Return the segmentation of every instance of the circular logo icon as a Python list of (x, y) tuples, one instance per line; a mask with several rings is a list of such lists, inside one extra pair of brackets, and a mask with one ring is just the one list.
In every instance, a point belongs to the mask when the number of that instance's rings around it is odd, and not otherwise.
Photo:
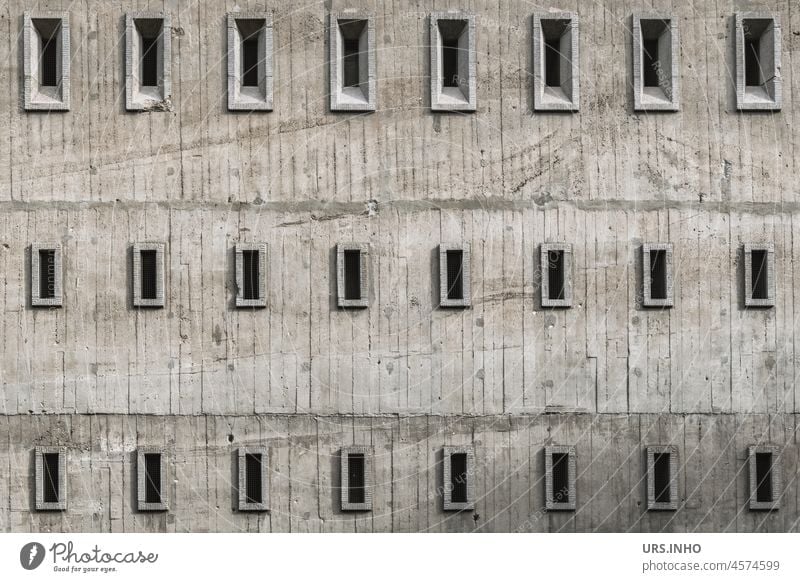
[(27, 570), (33, 570), (40, 566), (45, 557), (45, 549), (42, 544), (35, 542), (30, 542), (23, 546), (20, 552), (20, 562), (23, 568)]

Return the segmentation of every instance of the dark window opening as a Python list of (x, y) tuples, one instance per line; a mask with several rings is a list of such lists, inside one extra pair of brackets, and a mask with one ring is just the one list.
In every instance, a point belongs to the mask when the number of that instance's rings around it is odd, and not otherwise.
[(671, 503), (670, 484), (671, 480), (670, 469), (670, 453), (662, 453), (654, 455), (653, 473), (655, 501), (657, 503)]
[(561, 83), (561, 70), (560, 37), (550, 37), (545, 39), (545, 84), (549, 87), (559, 87)]
[(650, 291), (650, 299), (667, 299), (667, 250), (650, 250), (650, 278), (651, 282)]
[(344, 87), (360, 87), (359, 38), (343, 38), (343, 83)]
[(41, 70), (40, 85), (47, 87), (54, 87), (58, 85), (58, 35), (54, 34), (48, 37), (41, 36), (41, 47), (40, 56)]
[(247, 87), (259, 87), (259, 65), (260, 61), (259, 54), (259, 43), (258, 32), (242, 40), (242, 86)]
[(157, 299), (157, 252), (154, 250), (143, 250), (140, 252), (141, 266), (141, 299)]
[(450, 456), (451, 470), (451, 501), (455, 503), (468, 503), (467, 486), (467, 453), (455, 453)]
[(55, 266), (55, 257), (56, 251), (52, 249), (39, 249), (39, 297), (42, 299), (51, 299), (56, 297), (55, 288), (56, 281)]
[(46, 503), (55, 503), (59, 502), (59, 453), (45, 453), (42, 455), (43, 475), (43, 501)]
[(548, 299), (555, 300), (563, 300), (565, 297), (565, 292), (564, 251), (552, 250), (547, 252)]
[(158, 453), (144, 454), (145, 486), (145, 503), (161, 503), (162, 499), (161, 494), (161, 454)]
[(243, 253), (243, 296), (245, 300), (256, 300), (260, 299), (260, 287), (259, 283), (260, 277), (260, 271), (259, 250), (245, 250)]
[(764, 250), (751, 250), (752, 299), (769, 299), (768, 288), (768, 251)]
[(143, 87), (158, 87), (158, 36), (153, 36), (141, 34), (141, 47), (142, 51), (140, 65), (140, 82)]
[(458, 64), (459, 50), (457, 37), (442, 37), (442, 81), (444, 87), (458, 87)]
[(569, 480), (569, 453), (552, 453), (552, 491), (554, 503), (567, 503), (570, 501)]
[(365, 503), (365, 455), (361, 453), (348, 454), (348, 503)]
[(642, 55), (643, 81), (644, 87), (659, 87), (659, 55), (658, 46), (659, 42), (658, 38), (646, 38), (642, 40)]
[(447, 299), (454, 300), (459, 300), (463, 299), (463, 250), (447, 250), (446, 255), (447, 263), (446, 267), (447, 271)]
[(263, 503), (262, 490), (262, 454), (248, 454), (245, 455), (246, 489), (246, 503)]
[(358, 250), (344, 250), (345, 300), (361, 300), (361, 252)]
[(773, 502), (772, 483), (772, 453), (767, 452), (761, 453), (755, 453), (756, 477), (756, 501), (761, 502)]
[(746, 36), (744, 42), (745, 70), (745, 86), (760, 86), (762, 83), (762, 76), (759, 49), (760, 38), (751, 36)]

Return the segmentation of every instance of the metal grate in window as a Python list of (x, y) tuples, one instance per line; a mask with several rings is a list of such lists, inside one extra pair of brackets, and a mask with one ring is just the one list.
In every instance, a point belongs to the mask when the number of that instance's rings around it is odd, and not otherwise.
[(348, 453), (348, 502), (358, 504), (365, 503), (365, 455), (362, 453)]
[(756, 481), (756, 501), (771, 503), (773, 499), (772, 470), (772, 453), (768, 452), (757, 452), (755, 455)]
[(141, 295), (142, 299), (157, 299), (157, 250), (141, 250)]
[(553, 477), (553, 501), (557, 503), (568, 503), (570, 499), (569, 474), (569, 468), (568, 464), (569, 458), (569, 453), (553, 453), (552, 458), (553, 467), (552, 471)]
[(455, 503), (467, 503), (468, 499), (467, 478), (468, 480), (467, 457), (467, 453), (455, 453), (450, 456), (451, 466), (451, 501)]
[(56, 253), (55, 249), (39, 249), (39, 299), (51, 299), (56, 297)]
[(245, 300), (256, 300), (260, 299), (260, 259), (258, 250), (245, 250), (242, 252), (243, 264), (243, 295)]
[(162, 499), (161, 488), (162, 484), (161, 467), (161, 454), (155, 453), (147, 453), (144, 455), (145, 483), (145, 503), (161, 503)]
[(453, 300), (459, 300), (463, 299), (463, 251), (459, 250), (447, 250), (447, 298)]
[(361, 259), (359, 250), (344, 250), (345, 300), (361, 300)]
[(653, 469), (655, 503), (669, 503), (672, 501), (671, 496), (670, 453), (658, 453), (654, 454)]
[(560, 250), (550, 250), (547, 254), (548, 299), (553, 300), (563, 300), (565, 296), (564, 283), (565, 283), (564, 268), (564, 252)]
[(43, 480), (43, 501), (46, 503), (58, 503), (60, 498), (59, 483), (60, 483), (59, 466), (59, 453), (44, 453), (42, 456)]
[(245, 455), (246, 473), (246, 503), (263, 503), (262, 486), (262, 455), (249, 453)]

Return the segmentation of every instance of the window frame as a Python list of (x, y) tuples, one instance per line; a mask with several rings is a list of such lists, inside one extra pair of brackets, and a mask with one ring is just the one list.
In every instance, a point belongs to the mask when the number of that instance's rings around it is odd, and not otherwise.
[[(60, 243), (56, 242), (31, 243), (30, 252), (30, 262), (31, 268), (30, 272), (31, 300), (32, 307), (61, 307), (63, 304), (63, 292), (62, 249)], [(54, 298), (45, 298), (41, 297), (40, 281), (40, 251), (54, 251)]]
[[(445, 12), (431, 12), (429, 19), (430, 51), (430, 81), (431, 111), (451, 111), (474, 112), (477, 108), (477, 67), (476, 44), (476, 27), (474, 14), (463, 11), (449, 11)], [(439, 22), (448, 21), (465, 21), (463, 34), (468, 34), (465, 44), (467, 48), (467, 61), (465, 67), (468, 78), (464, 87), (459, 86), (460, 98), (456, 95), (448, 95), (443, 93), (442, 68), (441, 58), (443, 44)]]
[[(647, 494), (647, 511), (676, 511), (678, 508), (678, 450), (677, 446), (671, 445), (651, 445), (646, 447), (646, 458), (647, 476), (646, 480)], [(669, 488), (670, 502), (657, 502), (655, 492), (655, 455), (670, 454), (669, 462), (670, 476)]]
[[(439, 306), (445, 308), (465, 308), (471, 306), (471, 258), (470, 243), (453, 244), (445, 243), (439, 245)], [(462, 251), (462, 299), (451, 299), (447, 297), (448, 283), (447, 256), (448, 251)]]
[[(749, 509), (753, 511), (770, 511), (780, 509), (780, 500), (783, 486), (782, 477), (782, 468), (779, 459), (780, 447), (775, 445), (763, 444), (751, 445), (748, 448), (748, 459)], [(756, 453), (769, 453), (772, 455), (771, 474), (771, 485), (772, 501), (768, 502), (761, 502), (757, 500), (757, 483), (756, 460)]]
[[(165, 307), (165, 270), (164, 266), (165, 256), (165, 243), (147, 242), (145, 243), (134, 243), (132, 247), (132, 267), (133, 275), (132, 279), (133, 303), (133, 307), (140, 307), (161, 308)], [(141, 251), (156, 251), (156, 281), (157, 289), (156, 298), (142, 298), (141, 293), (141, 281), (142, 277), (141, 268)]]
[[(743, 247), (744, 257), (744, 299), (745, 307), (762, 307), (769, 308), (775, 306), (776, 298), (775, 271), (775, 252), (774, 243), (744, 243)], [(765, 251), (767, 254), (767, 298), (757, 298), (753, 297), (752, 260), (752, 255), (753, 251)]]
[[(576, 459), (575, 454), (576, 450), (575, 446), (552, 445), (545, 447), (544, 451), (545, 459), (545, 509), (548, 511), (575, 511), (576, 507)], [(568, 454), (568, 485), (570, 494), (568, 502), (556, 502), (553, 495), (553, 454)]]
[[(171, 17), (169, 12), (130, 12), (125, 14), (125, 70), (126, 104), (126, 111), (172, 111), (171, 70)], [(160, 52), (160, 59), (158, 64), (161, 69), (159, 83), (156, 87), (143, 87), (139, 78), (139, 70), (141, 59), (140, 48), (141, 48), (140, 31), (138, 21), (161, 20), (161, 30), (157, 47)]]
[[(343, 447), (340, 452), (340, 493), (341, 511), (372, 511), (373, 501), (373, 461), (372, 457), (373, 453), (373, 448), (369, 446), (356, 445), (352, 446)], [(348, 496), (349, 490), (349, 478), (348, 471), (350, 454), (364, 454), (364, 503), (351, 503)]]
[[(70, 25), (68, 12), (50, 11), (25, 11), (23, 15), (23, 51), (24, 67), (23, 76), (24, 110), (29, 111), (68, 111), (70, 107), (70, 65), (71, 61), (70, 44)], [(41, 36), (35, 21), (40, 20), (59, 20), (59, 46), (57, 47), (60, 52), (60, 82), (54, 87), (44, 87), (40, 85), (39, 80), (40, 75), (39, 68), (40, 59), (39, 48)]]
[[(443, 469), (442, 473), (443, 479), (442, 483), (443, 511), (456, 511), (473, 510), (475, 507), (475, 489), (474, 485), (475, 477), (475, 454), (473, 448), (468, 446), (445, 446), (443, 449)], [(453, 454), (466, 454), (467, 463), (467, 502), (454, 502), (452, 499), (452, 489), (451, 485), (452, 473), (452, 460), (451, 458)]]
[[(538, 12), (533, 15), (533, 32), (532, 37), (534, 105), (534, 111), (579, 111), (580, 103), (580, 69), (579, 38), (579, 16), (572, 12)], [(560, 95), (555, 91), (556, 87), (547, 87), (546, 81), (545, 35), (542, 21), (569, 21), (564, 34), (570, 37), (564, 42), (569, 45), (570, 49), (569, 61), (570, 65), (570, 78), (568, 82), (562, 79), (559, 87)]]
[[(645, 307), (668, 308), (673, 307), (674, 302), (673, 253), (673, 247), (672, 243), (643, 243), (642, 248), (642, 305)], [(651, 251), (664, 251), (666, 263), (666, 297), (662, 299), (652, 297), (652, 288)]]
[[(359, 243), (350, 242), (346, 243), (339, 243), (336, 249), (337, 271), (337, 304), (339, 308), (367, 308), (369, 304), (369, 251), (370, 247), (369, 243)], [(360, 252), (360, 287), (361, 295), (360, 299), (346, 299), (345, 292), (345, 251), (353, 251), (356, 250)]]
[[(168, 465), (166, 452), (162, 447), (152, 446), (144, 446), (138, 448), (136, 452), (137, 466), (136, 465), (137, 477), (137, 510), (140, 512), (161, 512), (169, 510), (169, 497), (167, 488), (168, 478), (167, 471)], [(155, 503), (146, 501), (146, 485), (145, 481), (146, 475), (145, 455), (151, 454), (160, 454), (160, 492), (161, 502)]]
[[(262, 308), (267, 306), (266, 292), (267, 272), (268, 265), (267, 256), (268, 245), (265, 243), (237, 243), (235, 247), (235, 271), (236, 293), (235, 303), (237, 308), (257, 307)], [(244, 296), (244, 251), (257, 251), (259, 254), (259, 278), (258, 283), (259, 295), (259, 299), (246, 299)]]
[[(736, 75), (735, 79), (736, 87), (736, 105), (738, 111), (777, 111), (781, 109), (782, 103), (781, 49), (782, 41), (780, 15), (766, 12), (736, 12), (734, 19), (735, 23), (734, 40)], [(767, 99), (752, 94), (746, 85), (745, 32), (748, 26), (746, 20), (766, 20), (771, 21), (771, 30), (772, 34), (771, 53), (773, 67), (771, 79), (762, 90)]]
[[(238, 460), (238, 510), (243, 512), (248, 511), (267, 511), (269, 508), (269, 487), (268, 476), (269, 456), (267, 447), (258, 446), (256, 447), (240, 447), (237, 454)], [(262, 502), (247, 502), (247, 476), (246, 459), (247, 455), (261, 455), (261, 496)]]
[[(375, 16), (369, 12), (353, 11), (333, 12), (329, 15), (328, 37), (330, 96), (330, 111), (357, 111), (367, 112), (376, 110), (377, 98), (375, 32)], [(355, 95), (355, 91), (350, 91), (342, 83), (344, 71), (343, 53), (344, 39), (341, 28), (341, 23), (364, 22), (364, 27), (359, 38), (359, 75), (361, 96)], [(366, 67), (361, 67), (361, 60), (364, 56), (367, 60)], [(364, 37), (365, 51), (361, 48), (362, 41), (360, 37)], [(366, 80), (362, 78), (362, 69), (366, 76)]]
[[(674, 17), (670, 14), (655, 12), (642, 12), (632, 14), (633, 56), (633, 70), (632, 75), (634, 95), (634, 111), (680, 111), (680, 40), (678, 26)], [(655, 91), (648, 91), (649, 87), (644, 87), (644, 41), (642, 24), (650, 21), (662, 22), (664, 26), (662, 36), (666, 35), (666, 42), (669, 42), (669, 71), (666, 76), (669, 80), (669, 87), (665, 88), (659, 84), (662, 95), (654, 95)], [(659, 36), (659, 45), (662, 43)]]
[[(572, 308), (572, 282), (573, 276), (572, 272), (573, 268), (572, 245), (568, 243), (552, 243), (542, 243), (540, 247), (540, 267), (539, 271), (541, 279), (540, 283), (541, 295), (541, 304), (542, 308)], [(564, 269), (564, 299), (551, 299), (549, 296), (549, 281), (547, 265), (549, 264), (548, 257), (548, 253), (554, 251), (560, 251), (563, 253)]]
[[(35, 507), (36, 511), (65, 511), (67, 508), (67, 501), (68, 497), (66, 467), (67, 463), (67, 448), (63, 446), (35, 446)], [(58, 480), (58, 486), (59, 500), (56, 502), (48, 502), (44, 501), (44, 454), (59, 454), (58, 464), (59, 471)]]
[[(273, 17), (271, 12), (247, 12), (228, 12), (227, 17), (227, 61), (228, 73), (227, 98), (229, 111), (273, 111)], [(243, 59), (242, 50), (242, 35), (238, 25), (238, 21), (252, 21), (261, 23), (261, 31), (259, 39), (259, 58), (264, 67), (258, 70), (259, 87), (243, 87), (242, 68)]]

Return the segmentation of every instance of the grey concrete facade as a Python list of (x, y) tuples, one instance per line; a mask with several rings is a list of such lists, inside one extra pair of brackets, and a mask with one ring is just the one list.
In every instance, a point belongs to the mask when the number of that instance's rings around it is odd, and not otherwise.
[[(235, 3), (213, 1), (112, 4), (92, 0), (82, 5), (45, 2), (41, 10), (70, 10), (71, 110), (49, 114), (24, 111), (23, 2), (0, 2), (3, 62), (0, 101), (0, 455), (0, 531), (800, 531), (798, 337), (793, 291), (800, 283), (800, 248), (793, 232), (800, 219), (799, 150), (800, 14), (785, 0), (757, 4), (782, 24), (780, 111), (751, 113), (737, 110), (736, 13), (754, 10), (752, 2), (672, 3), (668, 14), (680, 24), (680, 112), (634, 113), (632, 15), (652, 8), (637, 1), (556, 2), (546, 7), (580, 20), (580, 111), (535, 112), (531, 16), (542, 9), (520, 0), (404, 3), (377, 12), (368, 0), (292, 6), (277, 2), (246, 2), (243, 13), (273, 13), (273, 111), (228, 112), (227, 22)], [(328, 16), (351, 11), (374, 13), (376, 112), (330, 112)], [(431, 98), (430, 13), (467, 10), (474, 22), (474, 111), (436, 113)], [(164, 99), (137, 113), (126, 109), (125, 13), (167, 14)], [(145, 240), (163, 243), (163, 309), (135, 309), (132, 304), (132, 246)], [(61, 244), (61, 308), (30, 307), (30, 247), (44, 240)], [(442, 498), (444, 446), (474, 451), (474, 510), (444, 512)], [(570, 244), (571, 305), (543, 310), (538, 268), (542, 243)], [(642, 308), (642, 244), (672, 243), (672, 308)], [(648, 511), (646, 447), (677, 447), (677, 509)], [(439, 245), (470, 249), (470, 309), (440, 309)], [(265, 309), (236, 308), (236, 244), (266, 245)], [(365, 308), (338, 309), (337, 244), (369, 245)], [(65, 510), (36, 512), (36, 446), (66, 448)], [(369, 447), (371, 511), (341, 511), (341, 450), (349, 446)], [(574, 447), (575, 509), (546, 511), (545, 447)], [(743, 245), (774, 245), (774, 306), (747, 309)], [(269, 511), (239, 511), (238, 450), (267, 449)], [(165, 511), (137, 511), (137, 452), (151, 446), (164, 452)], [(776, 447), (779, 504), (770, 511), (752, 509), (750, 451), (753, 446)]]

